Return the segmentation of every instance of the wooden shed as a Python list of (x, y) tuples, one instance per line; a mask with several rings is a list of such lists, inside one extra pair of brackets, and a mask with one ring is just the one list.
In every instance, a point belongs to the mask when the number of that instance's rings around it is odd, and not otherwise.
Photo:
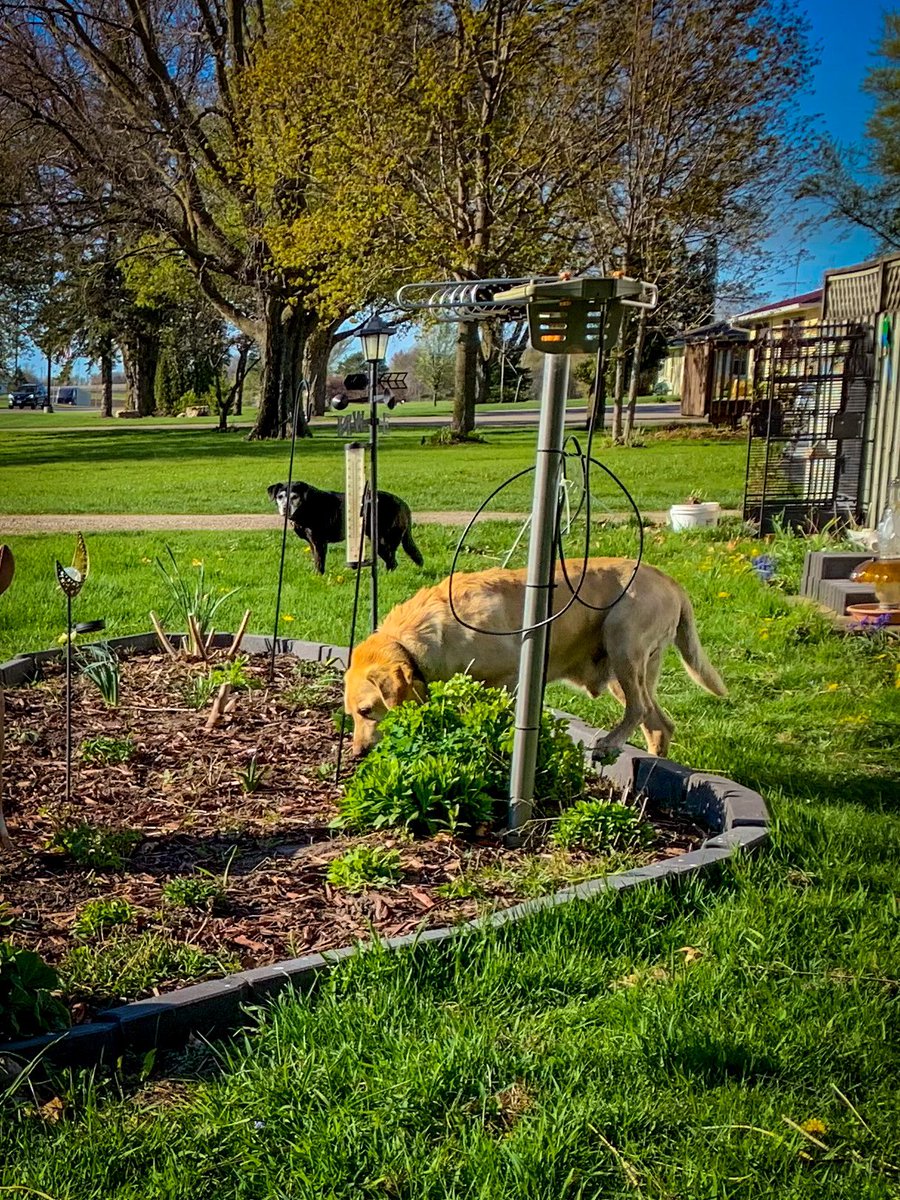
[(747, 407), (747, 354), (748, 332), (723, 321), (688, 330), (670, 343), (671, 347), (684, 346), (684, 363), (681, 396), (681, 416), (707, 417), (712, 424), (737, 424)]

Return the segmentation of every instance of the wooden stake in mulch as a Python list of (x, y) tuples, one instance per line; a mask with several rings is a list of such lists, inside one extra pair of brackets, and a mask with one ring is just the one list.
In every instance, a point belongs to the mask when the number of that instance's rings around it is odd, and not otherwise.
[(215, 700), (205, 727), (208, 732), (216, 727), (221, 721), (224, 714), (228, 708), (229, 697), (232, 689), (232, 685), (226, 682), (221, 685)]
[[(2, 681), (0, 679), (0, 846), (5, 849), (12, 849), (12, 843), (8, 833), (3, 810), (3, 765), (5, 734), (4, 730), (5, 722), (5, 700)], [(15, 568), (14, 558), (11, 549), (6, 545), (0, 545), (0, 594), (6, 591), (11, 584)]]
[(149, 615), (161, 646), (168, 655), (173, 658), (178, 658), (177, 652), (168, 638), (156, 613), (152, 610)]
[(237, 631), (229, 648), (226, 653), (226, 658), (233, 659), (238, 654), (251, 614), (251, 610), (247, 609), (244, 613)]
[(189, 651), (189, 656), (192, 658), (208, 661), (204, 640), (196, 614), (190, 613), (188, 617)]

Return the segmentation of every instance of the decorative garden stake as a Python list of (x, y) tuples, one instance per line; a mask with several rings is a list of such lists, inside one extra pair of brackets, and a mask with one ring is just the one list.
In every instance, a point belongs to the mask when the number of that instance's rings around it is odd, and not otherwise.
[[(2, 680), (0, 678), (0, 846), (5, 849), (11, 849), (12, 844), (5, 821), (3, 809), (3, 772), (5, 709), (5, 701)], [(12, 581), (15, 569), (14, 557), (8, 545), (0, 545), (0, 595), (7, 590)]]
[(72, 600), (81, 590), (89, 571), (89, 559), (83, 535), (79, 532), (76, 536), (76, 546), (72, 567), (63, 567), (57, 560), (55, 565), (57, 580), (66, 598), (66, 737), (66, 763), (65, 796), (67, 803), (71, 797), (71, 733), (72, 661), (72, 638), (74, 632), (72, 622)]

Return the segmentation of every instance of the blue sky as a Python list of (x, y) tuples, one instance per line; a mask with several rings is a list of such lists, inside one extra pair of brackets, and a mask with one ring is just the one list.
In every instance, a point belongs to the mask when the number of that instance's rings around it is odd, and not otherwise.
[[(873, 99), (861, 91), (866, 72), (876, 60), (886, 8), (876, 0), (805, 0), (804, 6), (811, 28), (811, 40), (817, 48), (819, 59), (809, 89), (798, 98), (799, 109), (814, 131), (825, 133), (844, 145), (860, 144)], [(875, 247), (871, 237), (862, 231), (849, 231), (826, 224), (799, 233), (788, 229), (769, 239), (766, 248), (777, 253), (776, 262), (760, 282), (760, 290), (770, 300), (819, 287), (825, 269), (855, 264), (873, 253)], [(803, 215), (814, 216), (810, 208)]]

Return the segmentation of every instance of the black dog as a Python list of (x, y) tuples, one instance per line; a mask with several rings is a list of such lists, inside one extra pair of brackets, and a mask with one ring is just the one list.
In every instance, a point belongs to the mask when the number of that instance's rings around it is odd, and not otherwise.
[[(316, 573), (323, 574), (328, 544), (345, 541), (344, 497), (342, 493), (322, 490), (303, 482), (292, 482), (289, 518), (297, 535), (306, 540), (311, 548)], [(417, 566), (423, 566), (423, 558), (413, 539), (411, 510), (403, 500), (392, 493), (378, 491), (378, 554), (389, 571), (395, 569), (398, 546), (402, 545), (407, 554)], [(285, 514), (287, 487), (284, 482), (271, 484), (267, 490), (269, 498), (275, 503), (281, 516)], [(372, 532), (368, 520), (366, 534)]]

